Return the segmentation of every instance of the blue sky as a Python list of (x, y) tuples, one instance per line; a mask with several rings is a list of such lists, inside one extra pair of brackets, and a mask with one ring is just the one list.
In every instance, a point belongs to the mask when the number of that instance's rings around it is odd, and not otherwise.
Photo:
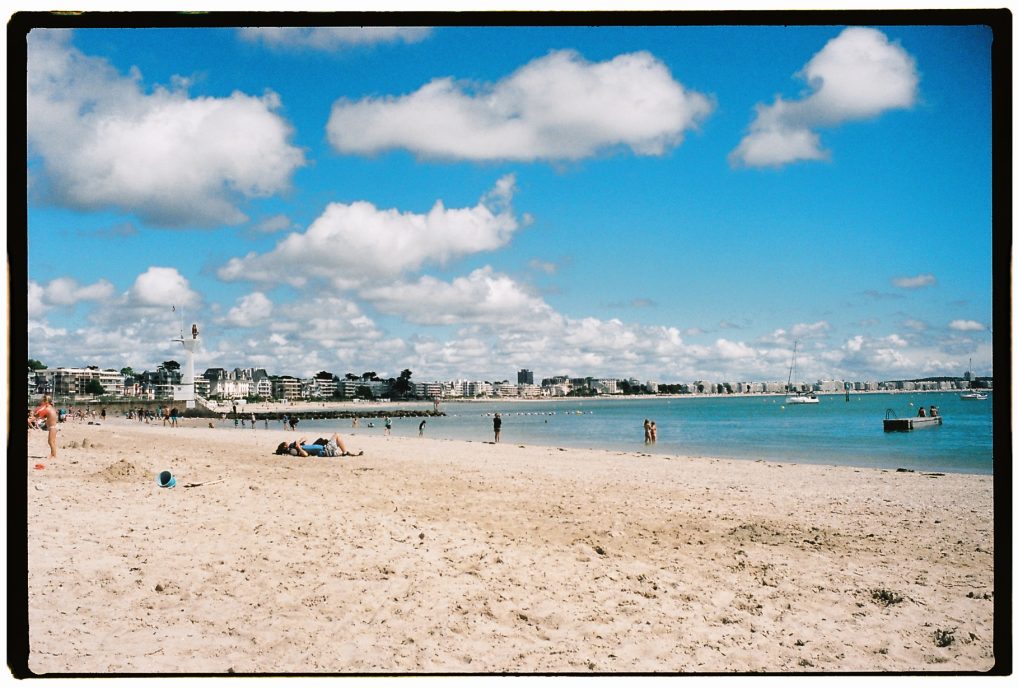
[(415, 379), (514, 379), (515, 371), (676, 381), (784, 379), (796, 339), (802, 379), (883, 379), (963, 373), (992, 374), (990, 29), (978, 26), (655, 26), (651, 27), (439, 27), (402, 30), (239, 30), (234, 28), (33, 30), (28, 51), (28, 199), (29, 356), (50, 365), (150, 368), (179, 355), (171, 339), (196, 320), (204, 341), (196, 367), (265, 367), (272, 375), (413, 370)]

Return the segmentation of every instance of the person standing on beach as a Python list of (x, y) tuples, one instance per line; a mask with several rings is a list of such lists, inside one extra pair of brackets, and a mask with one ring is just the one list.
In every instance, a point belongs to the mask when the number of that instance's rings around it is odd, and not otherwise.
[(502, 421), (500, 414), (496, 413), (493, 420), (494, 440), (497, 444), (500, 440), (500, 433), (501, 429)]
[(424, 430), (426, 423), (426, 419), (420, 422), (419, 427), (419, 437), (423, 436)]
[(48, 443), (50, 450), (50, 454), (49, 459), (54, 461), (57, 457), (57, 444), (56, 439), (59, 420), (58, 413), (48, 396), (43, 396), (42, 400), (34, 412), (37, 418), (45, 422), (46, 428), (48, 435)]
[(384, 435), (389, 436), (391, 433), (392, 422), (390, 417), (386, 416), (384, 422)]

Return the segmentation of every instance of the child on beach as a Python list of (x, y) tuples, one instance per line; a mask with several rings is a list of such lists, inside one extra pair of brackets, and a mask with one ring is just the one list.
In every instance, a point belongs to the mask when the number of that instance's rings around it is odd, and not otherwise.
[(50, 448), (50, 454), (49, 459), (54, 460), (57, 458), (57, 443), (56, 439), (59, 420), (58, 413), (48, 396), (43, 396), (42, 400), (34, 412), (37, 418), (44, 422), (48, 435), (48, 444)]

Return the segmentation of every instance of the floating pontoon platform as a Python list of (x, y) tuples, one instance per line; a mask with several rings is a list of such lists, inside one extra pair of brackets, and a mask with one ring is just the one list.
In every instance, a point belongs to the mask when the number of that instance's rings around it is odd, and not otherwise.
[(931, 417), (888, 418), (883, 419), (883, 428), (885, 432), (898, 431), (909, 431), (924, 428), (938, 426), (942, 424), (942, 417), (937, 416)]

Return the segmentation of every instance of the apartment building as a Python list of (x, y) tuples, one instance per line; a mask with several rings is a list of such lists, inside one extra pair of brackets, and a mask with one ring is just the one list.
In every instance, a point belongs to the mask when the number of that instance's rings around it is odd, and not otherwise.
[(123, 396), (125, 389), (125, 376), (119, 372), (111, 369), (102, 370), (96, 367), (88, 368), (60, 368), (39, 370), (29, 374), (30, 380), (29, 390), (42, 394), (50, 394), (58, 398), (92, 397), (86, 390), (90, 381), (96, 380), (102, 386), (104, 395)]
[(297, 378), (289, 376), (281, 376), (272, 380), (272, 398), (277, 399), (297, 400), (301, 399), (301, 381)]
[(443, 384), (437, 382), (431, 382), (411, 383), (416, 397), (427, 399), (434, 399), (443, 397)]

